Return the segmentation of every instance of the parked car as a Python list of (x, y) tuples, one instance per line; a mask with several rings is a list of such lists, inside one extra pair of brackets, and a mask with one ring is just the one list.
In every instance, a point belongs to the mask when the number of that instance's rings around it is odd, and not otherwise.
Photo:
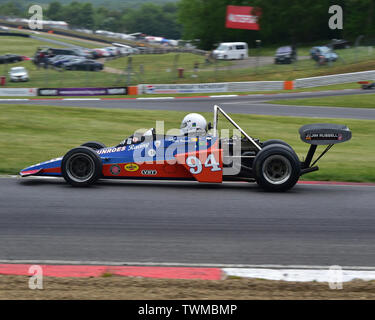
[(117, 47), (104, 47), (106, 48), (102, 48), (109, 53), (109, 55), (113, 57), (119, 55), (119, 48)]
[(347, 49), (351, 47), (352, 43), (350, 41), (343, 39), (332, 39), (331, 43), (327, 44), (326, 46), (331, 48), (332, 50), (341, 49)]
[(285, 46), (278, 48), (275, 55), (275, 64), (290, 64), (295, 61), (297, 60), (297, 53), (295, 47), (291, 46)]
[(75, 49), (61, 48), (48, 48), (46, 51), (48, 56), (51, 57), (58, 55), (71, 55), (78, 56), (80, 55), (79, 51)]
[(78, 58), (79, 59), (85, 59), (80, 57), (69, 55), (60, 55), (49, 59), (49, 64), (53, 65), (55, 67), (60, 67), (65, 63), (73, 60)]
[(10, 81), (13, 82), (25, 81), (29, 81), (29, 76), (27, 70), (23, 67), (12, 67), (9, 72)]
[(217, 59), (222, 59), (226, 60), (235, 59), (244, 59), (248, 57), (248, 47), (247, 43), (243, 42), (229, 42), (225, 43), (220, 43), (219, 47), (213, 51), (214, 57)]
[(328, 47), (326, 46), (317, 46), (319, 47), (314, 47), (310, 50), (311, 58), (316, 61), (319, 62), (333, 62), (337, 60), (338, 59), (338, 55)]
[(94, 49), (98, 54), (101, 57), (107, 57), (111, 56), (109, 52), (105, 50), (103, 49), (105, 48), (98, 48)]
[(0, 64), (12, 63), (22, 61), (23, 59), (21, 55), (11, 54), (7, 54), (0, 56)]
[(93, 71), (99, 71), (103, 69), (103, 64), (95, 61), (94, 60), (84, 59), (76, 58), (78, 59), (71, 60), (62, 64), (62, 68), (66, 70), (74, 70)]

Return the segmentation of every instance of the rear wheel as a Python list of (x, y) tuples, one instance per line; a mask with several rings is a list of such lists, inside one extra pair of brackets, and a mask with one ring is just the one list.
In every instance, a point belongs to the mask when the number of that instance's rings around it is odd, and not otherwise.
[(79, 147), (71, 150), (63, 157), (61, 167), (62, 174), (65, 180), (70, 184), (74, 186), (87, 186), (93, 184), (101, 177), (102, 173), (102, 161), (99, 155), (95, 151), (88, 147)]
[(90, 141), (88, 142), (87, 142), (81, 145), (82, 146), (88, 147), (94, 150), (97, 150), (102, 149), (107, 147), (103, 144), (99, 142), (94, 141)]
[(253, 170), (256, 181), (261, 188), (268, 191), (285, 191), (293, 187), (297, 182), (300, 176), (301, 169), (299, 160), (293, 150), (282, 144), (272, 144), (267, 146), (260, 151), (259, 152), (254, 160)]
[(298, 158), (294, 150), (289, 144), (282, 140), (278, 139), (271, 139), (262, 143), (262, 148), (264, 148), (270, 145), (279, 144), (283, 145), (291, 149), (291, 150), (295, 155)]
[(292, 148), (289, 144), (282, 140), (278, 139), (269, 139), (271, 140), (267, 140), (261, 144), (263, 148), (272, 144), (279, 144), (284, 145), (292, 149)]

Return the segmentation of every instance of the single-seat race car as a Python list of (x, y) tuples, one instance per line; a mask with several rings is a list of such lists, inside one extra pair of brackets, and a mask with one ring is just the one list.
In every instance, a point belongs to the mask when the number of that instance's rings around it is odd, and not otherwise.
[[(315, 124), (305, 125), (300, 128), (299, 132), (301, 140), (311, 145), (306, 157), (302, 162), (291, 146), (284, 141), (275, 139), (262, 142), (252, 137), (242, 130), (236, 122), (218, 106), (214, 105), (213, 126), (210, 122), (202, 135), (171, 135), (157, 134), (155, 129), (149, 129), (148, 134), (132, 135), (115, 147), (107, 147), (97, 142), (88, 142), (69, 151), (62, 157), (43, 162), (21, 170), (20, 175), (24, 177), (29, 176), (53, 176), (62, 177), (73, 186), (85, 186), (94, 184), (99, 178), (110, 179), (151, 179), (190, 180), (207, 183), (220, 183), (224, 181), (240, 181), (255, 182), (264, 189), (270, 191), (284, 191), (293, 187), (302, 175), (318, 170), (317, 161), (335, 144), (351, 140), (351, 131), (345, 125), (329, 124)], [(226, 137), (219, 134), (218, 125), (219, 115), (234, 128), (233, 134)], [(328, 146), (314, 162), (313, 157), (318, 145)], [(190, 126), (195, 127), (194, 121)], [(212, 133), (208, 134), (206, 129)]]

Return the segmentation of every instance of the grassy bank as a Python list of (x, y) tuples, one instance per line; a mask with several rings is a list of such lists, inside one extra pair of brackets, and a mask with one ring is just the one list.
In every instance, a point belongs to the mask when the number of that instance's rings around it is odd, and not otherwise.
[[(273, 80), (292, 80), (300, 78), (370, 70), (375, 69), (375, 51), (370, 47), (363, 47), (347, 49), (338, 51), (340, 59), (330, 65), (319, 66), (311, 59), (300, 60), (296, 63), (289, 65), (276, 65), (272, 63), (275, 47), (262, 48), (261, 58), (270, 57), (264, 66), (261, 62), (258, 67), (256, 60), (252, 56), (249, 61), (216, 61), (216, 63), (206, 63), (204, 56), (186, 53), (153, 54), (119, 58), (105, 62), (106, 72), (62, 72), (51, 69), (37, 69), (29, 60), (18, 64), (0, 65), (0, 75), (6, 75), (11, 66), (24, 65), (30, 72), (30, 82), (24, 83), (8, 83), (7, 87), (69, 87), (108, 86), (144, 83), (195, 83)], [(33, 56), (38, 46), (46, 46), (61, 47), (61, 46), (33, 39), (14, 37), (0, 37), (0, 54), (11, 53), (29, 56)], [(42, 38), (54, 39), (86, 47), (98, 47), (95, 43), (48, 34), (40, 34)], [(184, 68), (184, 78), (178, 78), (177, 68)], [(195, 63), (199, 65), (198, 71), (194, 70)], [(302, 52), (307, 55), (307, 48)], [(129, 61), (131, 57), (131, 68)]]
[[(165, 129), (178, 128), (181, 120), (187, 112), (132, 110), (114, 110), (37, 106), (13, 105), (0, 105), (0, 174), (17, 174), (19, 170), (29, 165), (62, 155), (68, 150), (87, 141), (92, 140), (100, 141), (110, 146), (118, 143), (137, 129), (155, 127), (155, 120), (165, 120)], [(320, 162), (321, 170), (315, 173), (303, 177), (309, 180), (367, 181), (375, 182), (375, 168), (372, 163), (375, 156), (375, 143), (373, 139), (375, 132), (374, 121), (366, 120), (331, 119), (320, 119), (319, 122), (345, 123), (353, 130), (353, 139), (349, 142), (335, 146)], [(274, 138), (283, 139), (292, 145), (301, 158), (306, 155), (308, 145), (301, 142), (298, 136), (298, 128), (304, 124), (316, 122), (316, 119), (289, 117), (281, 117), (245, 115), (233, 115), (234, 119), (250, 134), (263, 140)], [(201, 113), (210, 121), (212, 117), (212, 113)]]
[(375, 108), (375, 94), (367, 94), (365, 95), (356, 95), (342, 96), (338, 96), (319, 98), (294, 99), (280, 100), (276, 100), (270, 101), (267, 103), (275, 104), (290, 105), (313, 106), (341, 107), (356, 108)]

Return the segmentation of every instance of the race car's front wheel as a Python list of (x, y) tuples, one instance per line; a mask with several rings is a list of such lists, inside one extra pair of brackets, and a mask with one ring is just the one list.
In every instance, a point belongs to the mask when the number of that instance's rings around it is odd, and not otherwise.
[(70, 184), (74, 186), (87, 186), (93, 184), (101, 177), (102, 173), (102, 161), (99, 155), (95, 151), (88, 147), (79, 147), (71, 150), (63, 157), (61, 167), (62, 174), (65, 180)]
[(284, 145), (278, 144), (271, 144), (271, 145), (264, 147), (256, 156), (254, 160), (253, 170), (256, 181), (260, 187), (268, 191), (285, 191), (293, 187), (297, 182), (300, 176), (301, 171), (300, 166), (300, 162), (294, 151)]
[(105, 148), (107, 147), (103, 144), (99, 142), (94, 141), (90, 141), (88, 142), (87, 142), (81, 145), (82, 146), (88, 147), (94, 150), (98, 150), (104, 148)]

